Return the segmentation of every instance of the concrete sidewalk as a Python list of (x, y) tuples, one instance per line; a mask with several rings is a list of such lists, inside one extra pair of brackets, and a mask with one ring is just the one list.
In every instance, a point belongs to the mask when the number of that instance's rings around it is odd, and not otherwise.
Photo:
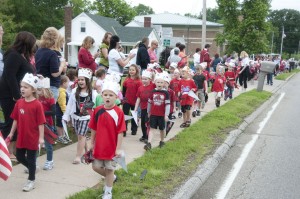
[[(0, 191), (1, 195), (0, 198), (31, 199), (37, 199), (41, 198), (46, 199), (55, 199), (66, 198), (66, 197), (96, 185), (100, 181), (101, 177), (91, 169), (91, 165), (85, 165), (83, 164), (75, 165), (71, 164), (75, 156), (76, 150), (76, 143), (73, 144), (65, 147), (58, 150), (54, 151), (54, 166), (53, 170), (49, 171), (40, 170), (36, 175), (36, 189), (28, 193), (22, 192), (22, 188), (27, 179), (28, 175), (24, 173), (24, 166), (20, 164), (13, 167), (13, 172), (7, 182), (0, 181)], [(126, 162), (129, 163), (142, 156), (145, 152), (143, 148), (144, 144), (138, 140), (142, 134), (139, 127), (137, 135), (133, 136), (128, 130), (127, 137), (124, 138), (123, 147), (126, 154)], [(193, 123), (212, 110), (216, 109), (213, 93), (210, 93), (208, 102), (200, 117), (192, 118), (192, 123)], [(183, 129), (179, 127), (182, 122), (182, 118), (177, 118), (175, 123), (166, 140), (166, 141), (172, 138)], [(265, 85), (264, 90), (272, 92), (276, 92), (285, 81), (274, 80), (274, 85), (272, 86)], [(42, 168), (46, 158), (46, 156), (44, 155), (38, 158), (38, 165)], [(159, 133), (156, 133), (153, 140), (153, 147), (158, 146), (159, 140)], [(257, 85), (256, 81), (253, 84), (249, 81), (247, 91), (254, 89)], [(234, 97), (235, 97), (242, 93), (242, 88), (234, 90)], [(226, 103), (222, 98), (221, 105)]]

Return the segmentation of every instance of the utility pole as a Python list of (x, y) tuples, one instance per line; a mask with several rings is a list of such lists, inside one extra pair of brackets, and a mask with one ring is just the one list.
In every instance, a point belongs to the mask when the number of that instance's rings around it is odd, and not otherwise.
[(282, 56), (283, 42), (284, 36), (284, 26), (281, 28), (283, 28), (282, 31), (281, 46), (280, 52), (281, 58)]
[(203, 4), (202, 17), (202, 41), (201, 39), (202, 49), (203, 49), (206, 43), (206, 0), (203, 0)]
[(271, 55), (273, 52), (273, 44), (274, 36), (274, 32), (273, 30), (272, 35), (271, 48)]

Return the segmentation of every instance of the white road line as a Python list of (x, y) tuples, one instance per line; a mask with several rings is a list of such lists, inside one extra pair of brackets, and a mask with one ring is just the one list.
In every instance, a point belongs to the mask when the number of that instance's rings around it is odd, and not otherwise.
[(257, 140), (264, 127), (267, 123), (273, 113), (283, 98), (285, 94), (286, 93), (282, 93), (279, 98), (277, 102), (273, 105), (271, 109), (268, 113), (266, 117), (264, 119), (259, 125), (259, 129), (257, 130), (256, 134), (253, 135), (251, 140), (246, 144), (240, 156), (233, 166), (233, 167), (226, 178), (221, 187), (216, 195), (216, 199), (224, 199), (226, 196), (234, 181), (245, 161), (250, 152)]

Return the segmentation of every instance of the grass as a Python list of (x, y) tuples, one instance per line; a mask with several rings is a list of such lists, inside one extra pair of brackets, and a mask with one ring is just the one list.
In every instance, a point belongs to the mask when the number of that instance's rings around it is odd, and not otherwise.
[[(190, 127), (184, 130), (171, 140), (161, 149), (155, 148), (148, 152), (143, 156), (128, 164), (128, 173), (122, 170), (117, 170), (116, 175), (120, 176), (118, 181), (115, 185), (113, 191), (114, 198), (130, 199), (155, 198), (168, 198), (175, 188), (177, 187), (195, 171), (198, 165), (222, 143), (230, 130), (238, 126), (243, 120), (247, 116), (251, 113), (272, 95), (267, 91), (259, 92), (252, 90), (239, 96), (217, 109), (209, 113)], [(97, 186), (78, 193), (69, 197), (69, 199), (96, 198), (102, 193), (103, 182), (100, 182)], [(144, 180), (140, 180), (140, 175), (145, 168), (148, 172)]]
[(280, 80), (285, 80), (294, 74), (300, 72), (300, 69), (296, 69), (298, 68), (295, 69), (290, 72), (286, 73), (282, 73), (276, 76), (275, 79)]

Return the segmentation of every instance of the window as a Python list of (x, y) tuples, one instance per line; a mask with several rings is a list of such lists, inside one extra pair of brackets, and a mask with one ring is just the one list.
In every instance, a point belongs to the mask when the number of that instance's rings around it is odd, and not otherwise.
[(80, 32), (85, 33), (86, 31), (86, 22), (81, 22), (80, 31)]

